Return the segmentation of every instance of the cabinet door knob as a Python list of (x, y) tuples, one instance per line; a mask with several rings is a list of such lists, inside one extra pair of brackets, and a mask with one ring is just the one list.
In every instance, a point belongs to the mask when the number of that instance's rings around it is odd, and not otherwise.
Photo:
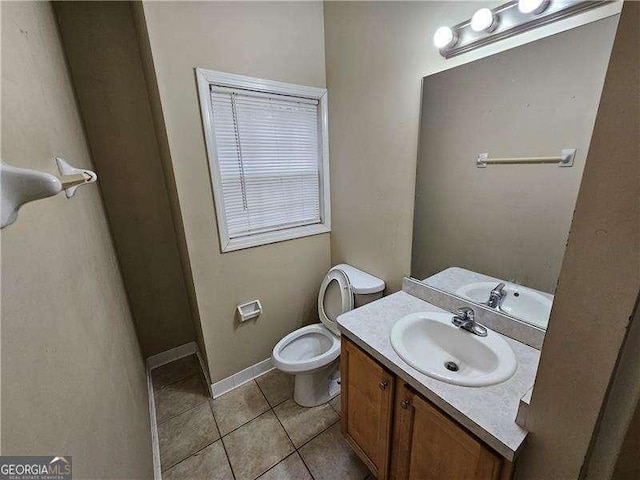
[(381, 390), (385, 390), (387, 388), (388, 384), (388, 382), (383, 380), (384, 381), (380, 381), (379, 386)]
[(409, 407), (409, 403), (411, 403), (407, 400), (403, 400), (401, 403), (401, 407), (404, 409), (407, 409)]

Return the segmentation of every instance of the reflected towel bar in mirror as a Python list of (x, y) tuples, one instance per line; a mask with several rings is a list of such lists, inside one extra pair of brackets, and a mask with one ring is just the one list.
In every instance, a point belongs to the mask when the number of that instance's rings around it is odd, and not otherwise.
[(576, 149), (561, 149), (561, 156), (551, 157), (518, 157), (496, 158), (490, 158), (488, 153), (478, 154), (476, 164), (478, 168), (486, 168), (487, 165), (496, 164), (556, 164), (560, 167), (570, 167), (573, 165)]

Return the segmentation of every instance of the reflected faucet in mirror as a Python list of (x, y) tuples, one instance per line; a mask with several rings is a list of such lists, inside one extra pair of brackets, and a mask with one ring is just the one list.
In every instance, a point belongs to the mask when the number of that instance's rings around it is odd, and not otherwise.
[(500, 282), (496, 287), (491, 290), (488, 301), (485, 303), (490, 307), (495, 308), (499, 308), (505, 296), (504, 288), (505, 286), (504, 282)]

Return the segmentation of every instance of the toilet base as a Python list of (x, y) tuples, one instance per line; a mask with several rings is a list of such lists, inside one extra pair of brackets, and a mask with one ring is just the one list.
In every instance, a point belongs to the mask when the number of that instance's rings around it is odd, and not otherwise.
[(340, 393), (339, 377), (339, 358), (327, 366), (309, 373), (303, 374), (299, 373), (295, 375), (294, 386), (294, 401), (299, 405), (305, 407), (314, 407), (326, 403)]

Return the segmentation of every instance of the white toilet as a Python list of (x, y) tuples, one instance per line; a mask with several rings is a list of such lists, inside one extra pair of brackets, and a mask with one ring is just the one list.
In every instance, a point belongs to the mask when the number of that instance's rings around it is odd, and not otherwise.
[(318, 296), (318, 313), (322, 323), (305, 326), (289, 334), (277, 343), (272, 352), (272, 364), (280, 370), (295, 376), (294, 395), (295, 402), (304, 407), (313, 407), (324, 403), (340, 393), (339, 376), (340, 335), (336, 322), (339, 315), (382, 297), (385, 286), (384, 281), (347, 264), (340, 264), (331, 269), (322, 282)]

